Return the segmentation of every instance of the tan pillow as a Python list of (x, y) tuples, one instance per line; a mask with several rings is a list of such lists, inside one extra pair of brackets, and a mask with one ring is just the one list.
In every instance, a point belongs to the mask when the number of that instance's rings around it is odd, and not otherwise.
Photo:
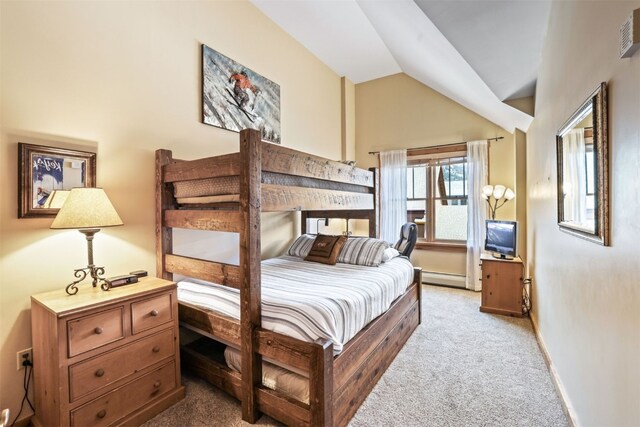
[(308, 255), (304, 259), (307, 261), (317, 262), (331, 265), (335, 265), (339, 254), (343, 246), (347, 240), (347, 236), (336, 236), (318, 235), (315, 240), (313, 245)]

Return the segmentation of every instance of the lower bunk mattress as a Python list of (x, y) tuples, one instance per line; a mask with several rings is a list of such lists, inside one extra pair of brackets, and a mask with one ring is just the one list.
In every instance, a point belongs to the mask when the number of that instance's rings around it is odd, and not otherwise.
[[(333, 340), (335, 356), (341, 352), (345, 344), (370, 322), (389, 309), (394, 300), (405, 293), (413, 278), (413, 266), (406, 258), (396, 257), (376, 267), (343, 264), (329, 265), (306, 261), (289, 255), (263, 261), (261, 270), (262, 282), (262, 328), (281, 333), (308, 342), (313, 342), (320, 338)], [(239, 290), (195, 279), (186, 279), (178, 283), (178, 301), (209, 309), (239, 320), (240, 316)]]
[[(278, 391), (290, 397), (307, 404), (309, 403), (309, 381), (308, 374), (294, 372), (269, 362), (263, 360), (262, 369), (262, 384), (267, 388)], [(242, 360), (240, 351), (234, 348), (227, 346), (224, 352), (224, 358), (228, 367), (241, 374), (241, 362)]]

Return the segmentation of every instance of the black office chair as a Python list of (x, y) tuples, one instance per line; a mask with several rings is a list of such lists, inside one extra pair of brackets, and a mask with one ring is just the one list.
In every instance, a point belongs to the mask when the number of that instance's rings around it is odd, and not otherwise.
[(409, 258), (416, 244), (418, 234), (417, 225), (414, 223), (405, 223), (401, 228), (400, 238), (394, 247), (400, 254)]

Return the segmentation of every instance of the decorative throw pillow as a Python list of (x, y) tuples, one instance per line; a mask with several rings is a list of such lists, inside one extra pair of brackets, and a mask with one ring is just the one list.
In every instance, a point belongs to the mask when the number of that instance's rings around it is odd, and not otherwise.
[(347, 240), (338, 258), (337, 262), (366, 266), (379, 266), (382, 261), (382, 257), (384, 252), (390, 245), (386, 242), (378, 239), (372, 238), (352, 237)]
[(336, 236), (318, 235), (315, 240), (309, 254), (305, 257), (305, 261), (312, 261), (331, 265), (335, 265), (341, 250), (347, 239), (345, 236)]
[(389, 261), (394, 258), (400, 256), (399, 251), (392, 247), (388, 247), (390, 248), (385, 249), (383, 253), (382, 260), (383, 263)]
[(291, 256), (301, 257), (303, 258), (307, 256), (312, 247), (316, 237), (315, 235), (303, 234), (295, 240), (289, 249), (287, 253)]

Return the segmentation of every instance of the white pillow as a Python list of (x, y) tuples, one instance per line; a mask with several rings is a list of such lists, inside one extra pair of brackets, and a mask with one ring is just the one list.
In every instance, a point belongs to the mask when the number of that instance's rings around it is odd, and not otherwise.
[(394, 258), (399, 256), (400, 254), (395, 248), (391, 247), (388, 248), (383, 251), (382, 262), (387, 262)]
[(388, 243), (374, 238), (356, 237), (350, 237), (344, 245), (337, 260), (338, 263), (343, 263), (367, 266), (379, 266), (382, 261), (383, 251), (390, 246)]
[(295, 240), (289, 249), (287, 253), (291, 256), (302, 257), (302, 258), (306, 257), (309, 253), (312, 247), (316, 237), (315, 235), (303, 234)]

